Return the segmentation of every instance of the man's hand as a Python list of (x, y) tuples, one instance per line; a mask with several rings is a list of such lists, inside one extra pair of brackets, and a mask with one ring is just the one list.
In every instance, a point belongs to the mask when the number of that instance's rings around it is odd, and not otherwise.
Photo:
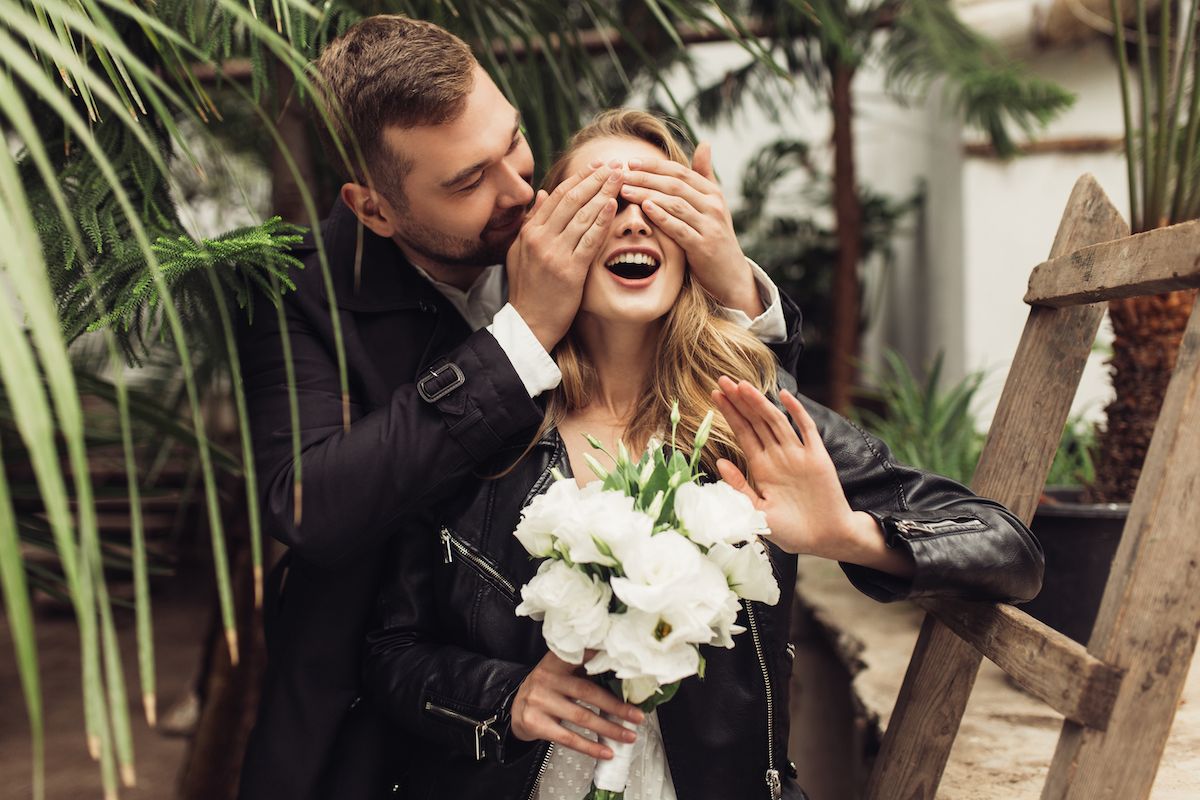
[(550, 196), (540, 190), (528, 219), (508, 252), (506, 264), (509, 283), (509, 301), (548, 353), (567, 332), (578, 310), (588, 269), (606, 238), (609, 224), (615, 215), (622, 174), (621, 169), (603, 166), (589, 174), (572, 176), (559, 185)]
[(631, 159), (621, 194), (623, 198), (642, 207), (650, 221), (684, 249), (693, 274), (700, 284), (724, 306), (743, 310), (752, 319), (764, 312), (751, 269), (736, 238), (730, 213), (712, 168), (711, 146), (704, 141), (696, 148), (691, 169), (668, 159)]
[(611, 759), (613, 754), (610, 748), (586, 738), (564, 727), (561, 722), (567, 721), (616, 741), (633, 742), (636, 738), (634, 732), (600, 716), (579, 703), (585, 702), (615, 716), (640, 724), (645, 715), (635, 706), (623, 702), (606, 689), (587, 679), (577, 675), (578, 667), (562, 660), (549, 651), (520, 685), (514, 699), (511, 714), (511, 731), (519, 739), (525, 741), (540, 739), (556, 743), (597, 759)]
[(786, 416), (752, 385), (722, 377), (712, 397), (731, 427), (744, 454), (755, 485), (751, 486), (738, 468), (722, 458), (717, 465), (723, 479), (748, 497), (766, 516), (771, 532), (770, 540), (787, 552), (808, 554), (858, 564), (906, 577), (914, 573), (911, 555), (887, 548), (878, 525), (870, 515), (850, 508), (833, 463), (814, 422), (797, 398), (785, 390), (779, 398), (799, 430), (799, 436)]

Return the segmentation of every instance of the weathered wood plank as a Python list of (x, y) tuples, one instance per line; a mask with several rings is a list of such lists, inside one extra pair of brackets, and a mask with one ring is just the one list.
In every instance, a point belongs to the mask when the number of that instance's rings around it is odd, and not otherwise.
[(1200, 542), (1195, 523), (1200, 514), (1200, 315), (1196, 301), (1143, 468), (1089, 645), (1091, 653), (1127, 671), (1106, 732), (1065, 723), (1042, 799), (1132, 800), (1149, 796), (1194, 651), (1200, 626)]
[(1084, 646), (1011, 605), (975, 603), (953, 600), (930, 600), (918, 603), (961, 638), (1002, 669), (1028, 692), (1071, 720), (1099, 729), (1107, 726), (1123, 673), (1090, 654)]
[(1200, 286), (1200, 220), (1183, 223), (1083, 248), (1051, 259), (1037, 266), (1032, 273), (1024, 300), (1031, 305), (1061, 307), (1157, 293)]
[[(979, 494), (999, 500), (1027, 523), (1031, 520), (1104, 309), (1095, 305), (1056, 309), (1035, 306), (1030, 313), (975, 476), (974, 487)], [(867, 789), (867, 797), (876, 800), (900, 798), (932, 798), (946, 764), (982, 657), (978, 651), (931, 617), (926, 619)], [(1050, 253), (1053, 258), (1099, 241), (1107, 241), (1126, 234), (1129, 229), (1094, 178), (1086, 174), (1074, 186)]]

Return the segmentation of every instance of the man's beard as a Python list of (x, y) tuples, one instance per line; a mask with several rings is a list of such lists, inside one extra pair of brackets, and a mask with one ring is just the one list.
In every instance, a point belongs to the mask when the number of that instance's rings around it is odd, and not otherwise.
[(473, 239), (451, 235), (423, 225), (407, 224), (402, 226), (397, 235), (411, 249), (422, 256), (442, 265), (460, 267), (481, 267), (504, 263), (509, 249), (521, 228), (513, 223), (524, 214), (524, 208), (517, 207), (504, 214), (493, 217), (479, 237)]

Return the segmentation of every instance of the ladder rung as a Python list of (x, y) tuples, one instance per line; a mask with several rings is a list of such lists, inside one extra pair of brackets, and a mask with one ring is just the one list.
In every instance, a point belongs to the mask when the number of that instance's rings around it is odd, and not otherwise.
[(1024, 689), (1072, 721), (1100, 731), (1106, 729), (1124, 672), (1090, 654), (1084, 646), (1010, 605), (942, 599), (918, 601), (920, 605), (961, 638), (1002, 669)]
[(1024, 300), (1027, 304), (1059, 307), (1084, 304), (1200, 286), (1200, 262), (1195, 258), (1200, 249), (1200, 219), (1089, 246), (1044, 262), (1033, 270)]

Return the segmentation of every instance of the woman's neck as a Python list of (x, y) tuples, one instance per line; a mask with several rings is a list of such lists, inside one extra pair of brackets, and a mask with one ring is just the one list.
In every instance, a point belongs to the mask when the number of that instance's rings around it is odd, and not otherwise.
[(601, 416), (627, 424), (648, 387), (662, 327), (662, 320), (641, 324), (603, 320), (584, 312), (577, 320), (576, 329), (579, 343), (595, 371), (596, 379), (595, 390), (586, 409), (579, 409), (586, 416)]

